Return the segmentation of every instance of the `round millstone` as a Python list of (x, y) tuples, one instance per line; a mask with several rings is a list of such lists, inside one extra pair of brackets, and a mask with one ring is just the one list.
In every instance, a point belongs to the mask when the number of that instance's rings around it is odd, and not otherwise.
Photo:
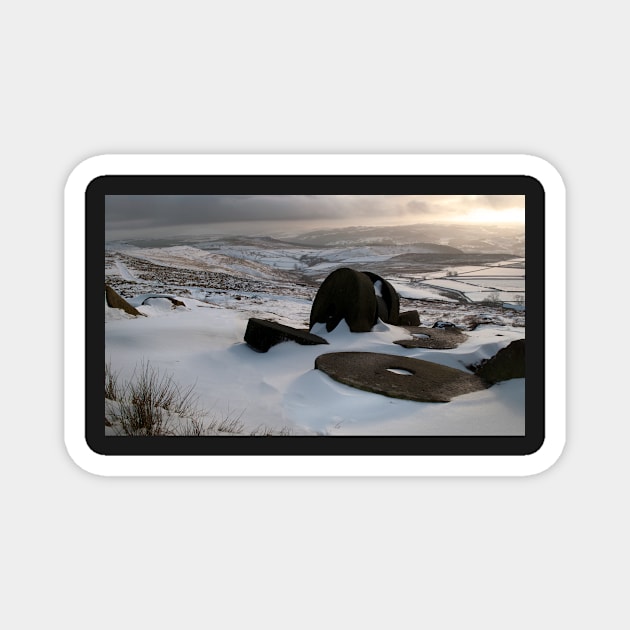
[(315, 367), (337, 381), (358, 389), (396, 398), (422, 402), (448, 402), (454, 397), (484, 389), (488, 387), (480, 377), (449, 367), (423, 360), (386, 354), (365, 352), (340, 352), (320, 355), (315, 362)]
[(404, 339), (395, 341), (396, 344), (408, 348), (447, 349), (453, 349), (459, 346), (468, 336), (457, 328), (430, 328), (414, 326), (404, 326), (414, 337), (411, 339)]

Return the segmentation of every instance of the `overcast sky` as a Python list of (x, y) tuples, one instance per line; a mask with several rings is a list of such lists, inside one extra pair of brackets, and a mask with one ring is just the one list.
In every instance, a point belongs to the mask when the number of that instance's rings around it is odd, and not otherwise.
[(482, 196), (426, 195), (205, 195), (150, 196), (135, 195), (107, 195), (106, 200), (106, 240), (186, 235), (225, 234), (248, 234), (300, 232), (327, 227), (357, 225), (399, 225), (419, 223), (464, 222), (489, 223), (524, 222), (524, 196), (487, 195)]

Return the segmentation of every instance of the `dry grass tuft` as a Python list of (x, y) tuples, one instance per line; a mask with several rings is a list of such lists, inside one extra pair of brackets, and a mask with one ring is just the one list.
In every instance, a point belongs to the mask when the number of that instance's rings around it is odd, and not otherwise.
[(222, 418), (209, 417), (207, 411), (199, 406), (197, 397), (194, 392), (194, 385), (181, 390), (171, 375), (161, 373), (144, 360), (127, 383), (121, 384), (118, 374), (112, 371), (110, 363), (105, 366), (105, 398), (112, 402), (107, 405), (106, 419), (121, 435), (134, 436), (194, 436), (215, 435), (219, 433), (241, 434), (244, 426), (240, 420), (241, 415), (237, 416), (230, 412)]

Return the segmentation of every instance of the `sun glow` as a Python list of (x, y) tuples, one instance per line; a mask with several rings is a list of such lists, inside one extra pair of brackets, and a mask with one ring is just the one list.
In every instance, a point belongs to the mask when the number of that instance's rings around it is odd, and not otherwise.
[(478, 208), (465, 215), (461, 216), (462, 222), (473, 223), (501, 224), (512, 223), (525, 223), (525, 212), (524, 208), (514, 208), (497, 211), (497, 210)]

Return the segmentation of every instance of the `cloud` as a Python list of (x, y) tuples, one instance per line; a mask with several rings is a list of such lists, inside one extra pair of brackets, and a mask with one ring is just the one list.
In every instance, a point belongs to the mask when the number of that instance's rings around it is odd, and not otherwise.
[(179, 226), (240, 221), (333, 218), (335, 214), (335, 204), (331, 202), (332, 198), (320, 198), (312, 196), (279, 195), (275, 196), (235, 195), (109, 195), (106, 199), (106, 224), (109, 229), (121, 229), (125, 227), (142, 227), (151, 228), (167, 226)]
[(311, 223), (325, 221), (364, 224), (400, 224), (427, 221), (455, 221), (481, 209), (499, 212), (524, 206), (523, 196), (487, 195), (480, 196), (426, 195), (108, 195), (106, 199), (106, 231), (119, 237), (123, 234), (165, 233), (170, 229), (181, 233), (188, 227), (208, 226), (209, 230), (216, 224), (243, 222), (261, 222), (302, 221)]

